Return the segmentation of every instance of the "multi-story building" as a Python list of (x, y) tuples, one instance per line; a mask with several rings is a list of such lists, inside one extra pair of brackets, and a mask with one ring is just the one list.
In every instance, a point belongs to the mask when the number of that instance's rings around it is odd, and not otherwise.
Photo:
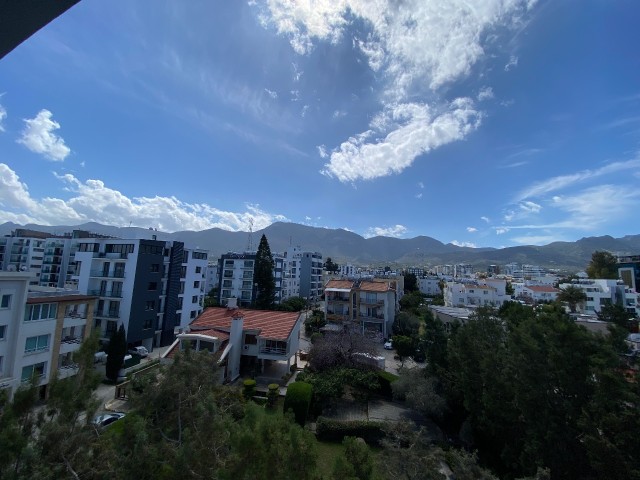
[(636, 291), (636, 292), (640, 290), (640, 255), (630, 255), (628, 256), (621, 256), (617, 258), (618, 275), (626, 285)]
[(207, 295), (211, 290), (219, 287), (219, 283), (218, 262), (210, 260), (207, 267), (206, 274), (206, 284), (205, 291)]
[(424, 294), (429, 296), (433, 296), (442, 294), (442, 291), (440, 287), (440, 283), (441, 279), (435, 276), (431, 277), (424, 277), (418, 279), (419, 291)]
[(28, 284), (32, 277), (27, 273), (0, 272), (0, 388), (8, 388), (11, 396), (20, 385), (29, 382), (35, 375), (42, 399), (46, 397), (48, 384), (53, 377), (64, 378), (76, 374), (79, 368), (73, 359), (73, 353), (78, 350), (83, 340), (89, 336), (93, 320), (94, 297), (67, 290), (56, 289), (28, 291)]
[(552, 302), (556, 300), (560, 290), (555, 288), (550, 285), (523, 285), (521, 294), (525, 300), (529, 300), (533, 303), (548, 302)]
[(511, 296), (506, 294), (506, 280), (489, 278), (475, 283), (446, 282), (443, 294), (444, 298), (445, 306), (452, 307), (479, 306), (492, 306), (499, 307), (505, 302), (511, 300)]
[(608, 279), (578, 279), (571, 282), (559, 285), (559, 289), (563, 290), (569, 286), (574, 286), (582, 290), (587, 295), (587, 300), (582, 304), (577, 305), (579, 313), (590, 314), (594, 314), (599, 313), (603, 305), (617, 304), (623, 306), (626, 311), (636, 316), (640, 315), (640, 304), (638, 300), (638, 293), (633, 289), (624, 284), (622, 280)]
[(183, 243), (150, 239), (114, 239), (93, 238), (80, 240), (75, 254), (76, 277), (80, 291), (97, 296), (95, 312), (95, 327), (99, 330), (102, 341), (108, 341), (113, 332), (124, 324), (128, 343), (132, 346), (143, 345), (150, 351), (156, 346), (169, 345), (174, 339), (176, 334), (203, 311), (207, 256), (207, 252), (197, 249), (186, 249)]
[(340, 275), (350, 278), (354, 278), (358, 272), (358, 268), (353, 265), (349, 264), (342, 264), (344, 265), (340, 265), (340, 269), (339, 271)]
[(322, 292), (322, 271), (323, 265), (321, 253), (304, 251), (299, 247), (289, 247), (283, 254), (283, 267), (282, 290), (281, 300), (293, 297), (301, 297), (311, 299), (321, 298)]
[(49, 234), (25, 229), (17, 229), (10, 235), (0, 238), (0, 270), (12, 272), (28, 272), (32, 275), (29, 281), (29, 285), (39, 285), (45, 248), (45, 240)]
[(398, 283), (394, 280), (370, 279), (372, 280), (330, 280), (325, 286), (325, 319), (329, 322), (349, 328), (355, 326), (364, 333), (366, 332), (379, 334), (383, 338), (387, 338), (391, 333), (391, 328), (395, 318), (395, 314), (398, 310)]
[[(222, 255), (218, 262), (219, 304), (225, 306), (228, 304), (228, 299), (236, 297), (238, 306), (246, 307), (250, 306), (254, 303), (256, 296), (256, 285), (254, 281), (254, 276), (256, 256), (256, 252), (235, 253), (231, 252)], [(282, 289), (284, 258), (280, 255), (272, 255), (274, 262), (274, 267), (273, 272), (275, 284), (275, 302), (280, 303), (282, 296)]]
[(424, 268), (420, 267), (408, 267), (406, 270), (407, 273), (415, 275), (418, 279), (424, 276), (425, 272)]

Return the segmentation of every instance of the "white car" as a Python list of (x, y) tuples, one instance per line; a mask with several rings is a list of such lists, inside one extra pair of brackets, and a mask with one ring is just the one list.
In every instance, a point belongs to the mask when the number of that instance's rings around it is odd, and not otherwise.
[(93, 424), (98, 427), (105, 427), (124, 417), (125, 415), (124, 413), (117, 412), (113, 413), (109, 413), (97, 416), (93, 419)]
[(137, 355), (141, 357), (147, 357), (149, 353), (145, 346), (136, 346), (129, 350), (128, 353)]
[(384, 349), (388, 350), (392, 350), (393, 348), (392, 341), (390, 340), (384, 343)]

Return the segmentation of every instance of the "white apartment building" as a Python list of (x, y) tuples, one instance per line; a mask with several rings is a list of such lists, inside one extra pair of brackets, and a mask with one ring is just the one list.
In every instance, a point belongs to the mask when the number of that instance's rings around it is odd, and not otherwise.
[(533, 285), (524, 285), (522, 289), (522, 296), (529, 300), (533, 303), (548, 302), (552, 302), (556, 300), (560, 290), (555, 288), (550, 285)]
[(587, 301), (583, 304), (577, 305), (578, 312), (586, 314), (594, 314), (599, 312), (602, 306), (609, 304), (617, 304), (622, 305), (628, 312), (637, 316), (640, 315), (640, 303), (638, 299), (638, 293), (634, 290), (626, 285), (621, 280), (609, 279), (579, 279), (572, 282), (559, 285), (559, 289), (563, 290), (569, 286), (574, 286), (583, 290), (587, 297)]
[(444, 297), (445, 306), (452, 307), (481, 306), (490, 306), (499, 307), (505, 302), (511, 300), (511, 296), (506, 294), (506, 280), (489, 278), (475, 283), (445, 282)]
[(322, 256), (319, 252), (311, 252), (302, 250), (300, 246), (290, 247), (282, 254), (283, 262), (283, 270), (281, 290), (281, 300), (293, 297), (301, 297), (311, 299), (318, 299), (322, 294), (322, 269), (323, 267)]
[(149, 239), (87, 238), (80, 240), (75, 255), (76, 273), (74, 277), (81, 292), (97, 296), (95, 311), (95, 328), (99, 330), (101, 341), (106, 342), (120, 325), (124, 326), (129, 346), (143, 345), (150, 351), (156, 346), (169, 345), (178, 333), (203, 311), (207, 262), (207, 251), (185, 248), (183, 243)]
[(339, 271), (340, 275), (351, 278), (354, 278), (357, 274), (359, 269), (355, 266), (350, 264), (342, 264), (344, 265), (340, 265), (340, 269)]
[(39, 285), (45, 248), (45, 240), (48, 235), (43, 233), (24, 229), (18, 229), (10, 235), (4, 237), (0, 237), (0, 270), (12, 272), (28, 272), (32, 275), (29, 281), (29, 285)]
[(63, 378), (77, 374), (78, 368), (73, 359), (73, 353), (78, 350), (83, 340), (89, 336), (93, 319), (94, 297), (83, 295), (76, 292), (54, 289), (28, 292), (28, 284), (31, 278), (29, 273), (0, 272), (0, 388), (10, 389), (10, 397), (21, 386), (36, 376), (41, 398), (46, 398), (48, 384), (53, 377)]
[(440, 283), (441, 279), (437, 277), (426, 277), (422, 278), (418, 278), (419, 291), (424, 294), (429, 296), (433, 296), (442, 294), (442, 291), (440, 287)]
[[(254, 302), (256, 297), (256, 285), (254, 281), (254, 272), (256, 256), (256, 252), (235, 253), (231, 252), (222, 255), (218, 262), (219, 303), (223, 306), (227, 305), (230, 298), (237, 298), (237, 305), (243, 307), (251, 306)], [(273, 272), (276, 290), (275, 302), (279, 304), (282, 298), (282, 293), (284, 258), (280, 255), (272, 255), (274, 262), (274, 267)]]
[(218, 269), (218, 265), (217, 261), (209, 261), (206, 272), (206, 279), (205, 294), (207, 294), (213, 289), (219, 287), (218, 281), (219, 277)]

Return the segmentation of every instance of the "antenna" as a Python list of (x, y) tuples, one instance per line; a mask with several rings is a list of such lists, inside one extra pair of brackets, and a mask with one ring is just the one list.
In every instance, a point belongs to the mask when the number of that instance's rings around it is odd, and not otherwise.
[(253, 226), (253, 218), (249, 218), (249, 225), (248, 242), (248, 246), (247, 251), (252, 253), (253, 249), (253, 240), (252, 236), (253, 232), (252, 230)]

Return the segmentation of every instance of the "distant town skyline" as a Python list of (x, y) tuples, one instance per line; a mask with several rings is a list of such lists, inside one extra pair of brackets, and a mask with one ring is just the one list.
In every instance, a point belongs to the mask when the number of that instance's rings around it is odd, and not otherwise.
[(366, 237), (378, 235), (406, 238), (424, 235), (461, 246), (502, 247), (576, 240), (585, 236), (637, 234), (635, 220), (640, 202), (640, 82), (636, 50), (640, 37), (635, 23), (640, 7), (633, 2), (560, 2), (525, 0), (482, 0), (470, 7), (466, 2), (408, 1), (391, 5), (354, 0), (301, 2), (156, 2), (152, 5), (136, 0), (125, 2), (81, 2), (0, 60), (0, 222), (73, 225), (91, 221), (112, 225), (150, 227), (169, 232), (217, 227), (233, 231), (259, 230), (278, 220), (352, 231)]

